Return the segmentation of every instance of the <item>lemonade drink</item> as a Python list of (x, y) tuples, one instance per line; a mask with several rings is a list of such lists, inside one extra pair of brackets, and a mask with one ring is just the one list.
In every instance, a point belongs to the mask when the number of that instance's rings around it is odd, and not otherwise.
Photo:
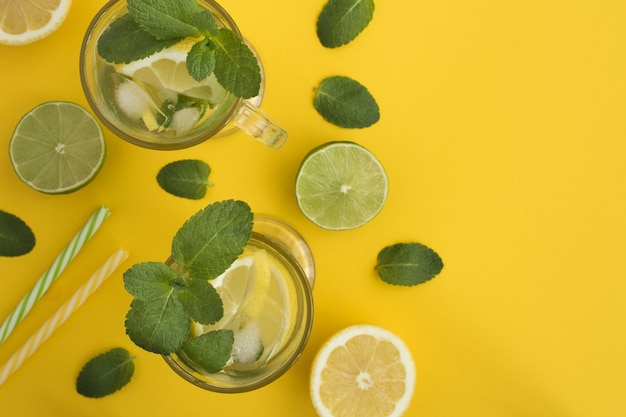
[[(260, 62), (249, 45), (244, 43), (237, 26), (225, 10), (212, 0), (198, 0), (199, 10), (208, 11), (213, 17), (211, 26), (218, 42), (214, 42), (208, 30), (203, 29), (195, 36), (158, 40), (141, 28), (132, 15), (126, 0), (111, 0), (93, 19), (84, 38), (80, 58), (81, 82), (88, 102), (100, 120), (118, 136), (134, 144), (155, 149), (178, 149), (194, 145), (218, 134), (227, 126), (233, 124), (270, 146), (279, 148), (288, 134), (252, 103), (260, 103), (263, 87), (263, 76)], [(217, 77), (217, 70), (201, 77), (191, 75), (187, 63), (189, 50), (204, 42), (222, 53), (215, 52), (215, 69), (224, 61), (236, 68), (245, 68), (246, 73), (240, 72), (230, 80), (223, 69)], [(228, 46), (239, 43), (245, 54), (231, 54), (245, 61), (231, 63)], [(234, 91), (249, 82), (251, 86), (245, 93)], [(232, 36), (220, 38), (224, 32), (231, 32)], [(176, 2), (184, 2), (188, 5), (190, 0), (172, 0)], [(200, 55), (206, 54), (207, 46)]]
[(224, 307), (224, 317), (214, 325), (203, 325), (196, 323), (191, 327), (194, 337), (218, 329), (233, 330), (235, 339), (230, 360), (220, 372), (210, 372), (189, 357), (183, 349), (165, 357), (168, 364), (182, 377), (200, 387), (217, 392), (240, 392), (258, 388), (276, 379), (295, 363), (306, 343), (312, 322), (312, 300), (308, 278), (291, 253), (273, 239), (254, 232), (244, 252), (226, 272), (211, 282), (220, 294)]
[(125, 129), (132, 131), (134, 135), (165, 144), (176, 142), (187, 137), (193, 137), (195, 133), (214, 126), (224, 119), (236, 99), (234, 95), (228, 92), (221, 86), (213, 75), (202, 82), (198, 82), (189, 75), (185, 67), (185, 57), (192, 45), (191, 41), (185, 40), (163, 50), (153, 56), (126, 64), (115, 64), (108, 62), (99, 55), (96, 58), (96, 71), (97, 83), (110, 116), (116, 118)]

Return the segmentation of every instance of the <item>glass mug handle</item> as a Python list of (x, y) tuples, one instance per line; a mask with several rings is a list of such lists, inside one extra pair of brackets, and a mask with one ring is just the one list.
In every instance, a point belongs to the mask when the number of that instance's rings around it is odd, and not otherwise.
[(288, 136), (287, 132), (282, 128), (262, 110), (247, 100), (242, 100), (240, 107), (234, 117), (234, 125), (249, 135), (272, 148), (277, 149), (281, 147), (285, 142)]

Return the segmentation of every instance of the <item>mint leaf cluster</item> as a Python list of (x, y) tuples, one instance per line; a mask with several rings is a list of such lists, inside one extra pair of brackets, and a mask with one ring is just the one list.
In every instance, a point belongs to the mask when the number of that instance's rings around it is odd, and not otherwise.
[[(314, 107), (325, 120), (337, 126), (344, 128), (364, 128), (372, 125), (379, 121), (380, 115), (378, 104), (367, 88), (357, 81), (345, 76), (334, 76), (325, 78), (315, 90)], [(322, 46), (329, 48), (335, 48), (349, 43), (357, 37), (368, 25), (372, 19), (375, 7), (374, 0), (327, 0), (317, 20), (317, 34)]]
[(259, 64), (253, 53), (240, 37), (228, 28), (219, 26), (213, 14), (208, 10), (204, 9), (194, 0), (127, 0), (129, 13), (114, 21), (98, 40), (98, 52), (102, 58), (112, 63), (127, 63), (145, 58), (187, 38), (197, 39), (187, 56), (186, 66), (190, 75), (197, 81), (202, 81), (213, 73), (224, 88), (237, 97), (248, 98), (258, 95), (261, 83), (261, 76)]
[(235, 336), (231, 330), (218, 330), (195, 337), (190, 337), (192, 320), (201, 324), (210, 325), (220, 320), (224, 313), (221, 298), (210, 281), (223, 273), (242, 253), (251, 235), (253, 223), (253, 214), (245, 201), (227, 200), (209, 205), (187, 220), (174, 237), (172, 243), (172, 263), (146, 262), (135, 264), (123, 274), (125, 288), (134, 297), (126, 317), (126, 332), (135, 344), (150, 352), (167, 355), (184, 348), (187, 357), (198, 358), (197, 362), (212, 372), (217, 372), (224, 366), (230, 355)]

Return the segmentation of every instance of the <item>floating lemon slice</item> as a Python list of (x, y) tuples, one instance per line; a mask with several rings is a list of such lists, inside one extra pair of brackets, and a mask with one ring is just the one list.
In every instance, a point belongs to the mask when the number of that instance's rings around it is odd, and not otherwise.
[(217, 104), (224, 100), (227, 92), (218, 82), (214, 74), (199, 82), (189, 75), (186, 65), (187, 53), (193, 45), (193, 40), (185, 40), (143, 59), (124, 64), (116, 64), (116, 70), (120, 73), (158, 89), (183, 94), (187, 96), (208, 101), (213, 104)]

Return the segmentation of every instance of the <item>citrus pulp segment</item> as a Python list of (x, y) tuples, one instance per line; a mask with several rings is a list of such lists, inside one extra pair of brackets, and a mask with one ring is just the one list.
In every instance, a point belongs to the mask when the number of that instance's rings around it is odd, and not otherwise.
[(21, 180), (34, 189), (43, 193), (56, 194), (72, 192), (88, 184), (96, 176), (104, 161), (105, 153), (105, 143), (101, 128), (92, 115), (79, 105), (68, 102), (50, 102), (41, 104), (24, 115), (17, 125), (9, 144), (10, 159), (16, 173)]
[(320, 227), (331, 230), (344, 230), (356, 228), (368, 222), (381, 211), (387, 198), (388, 180), (383, 166), (369, 150), (353, 142), (330, 142), (314, 149), (303, 159), (296, 177), (296, 196), (299, 207), (305, 216)]
[(0, 43), (11, 45), (22, 45), (34, 42), (48, 36), (59, 28), (65, 19), (69, 11), (71, 4), (71, 0), (0, 0)]
[(407, 408), (413, 395), (415, 380), (415, 368), (411, 354), (404, 342), (396, 335), (385, 329), (370, 325), (354, 325), (346, 328), (331, 337), (316, 355), (313, 363), (310, 384), (311, 400), (320, 417), (397, 417), (402, 415)]
[[(189, 75), (186, 65), (187, 54), (193, 43), (188, 41), (183, 41), (150, 56), (127, 64), (120, 64), (115, 67), (118, 72), (154, 88), (161, 93), (180, 94), (199, 99), (205, 100), (213, 104), (222, 102), (228, 92), (218, 83), (216, 78), (213, 74), (199, 82)], [(175, 100), (177, 97), (169, 97)]]

